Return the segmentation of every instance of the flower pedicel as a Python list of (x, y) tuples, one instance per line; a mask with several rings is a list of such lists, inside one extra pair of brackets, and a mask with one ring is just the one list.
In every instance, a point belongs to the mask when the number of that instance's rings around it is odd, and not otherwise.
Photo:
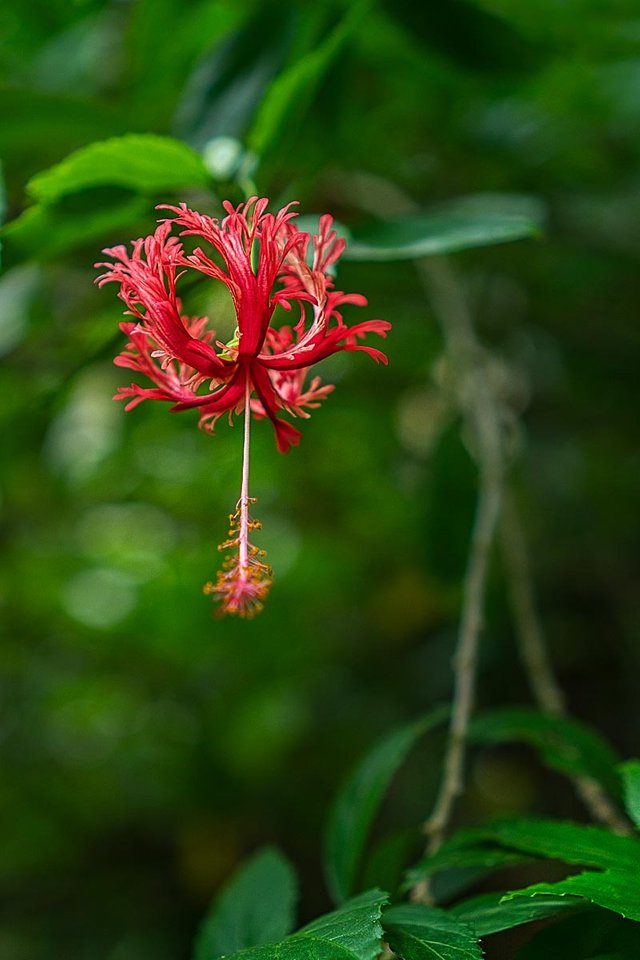
[[(228, 201), (223, 204), (227, 216), (220, 220), (193, 211), (184, 204), (160, 207), (171, 213), (150, 236), (134, 241), (130, 254), (123, 245), (104, 250), (113, 261), (96, 265), (108, 269), (98, 279), (99, 285), (115, 281), (132, 321), (120, 324), (129, 341), (114, 363), (144, 374), (154, 385), (121, 387), (114, 398), (127, 400), (127, 411), (146, 399), (169, 400), (172, 410), (199, 409), (199, 426), (212, 433), (220, 415), (244, 412), (244, 434), (241, 490), (228, 538), (219, 549), (232, 551), (214, 581), (203, 588), (219, 600), (221, 612), (250, 617), (260, 611), (271, 584), (271, 572), (262, 552), (250, 542), (250, 533), (260, 526), (250, 515), (249, 466), (251, 419), (270, 418), (280, 452), (300, 443), (301, 432), (280, 416), (281, 411), (305, 419), (334, 388), (315, 377), (306, 384), (309, 367), (340, 350), (365, 351), (378, 362), (388, 362), (380, 350), (357, 341), (370, 332), (384, 337), (391, 324), (373, 319), (347, 327), (339, 310), (345, 304), (365, 306), (366, 298), (334, 290), (329, 272), (344, 250), (345, 242), (336, 236), (331, 216), (322, 216), (317, 237), (296, 229), (291, 203), (274, 215), (266, 212), (268, 200), (254, 197), (234, 208)], [(237, 318), (236, 336), (226, 345), (216, 340), (207, 317), (184, 317), (176, 287), (177, 279), (190, 269), (224, 283), (230, 291)], [(296, 324), (275, 329), (270, 325), (276, 306), (297, 312)], [(188, 255), (178, 237), (193, 235), (211, 246), (218, 256), (214, 261), (199, 245)]]

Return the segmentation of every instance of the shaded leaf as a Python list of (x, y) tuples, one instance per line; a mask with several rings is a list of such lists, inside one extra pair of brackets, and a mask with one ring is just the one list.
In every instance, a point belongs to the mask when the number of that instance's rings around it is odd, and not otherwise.
[(352, 229), (352, 238), (345, 252), (345, 259), (363, 261), (394, 261), (412, 259), (538, 236), (540, 232), (540, 223), (530, 216), (520, 214), (459, 212), (452, 209), (444, 212), (424, 213), (380, 221), (372, 221)]
[[(276, 73), (280, 70), (289, 51), (295, 34), (291, 12), (273, 1), (259, 6), (252, 17), (213, 48), (197, 65), (189, 79), (177, 110), (174, 124), (176, 133), (196, 148), (202, 149), (211, 138), (223, 136), (244, 137)], [(270, 35), (270, 42), (265, 44), (266, 35)]]
[(525, 742), (538, 751), (547, 765), (571, 777), (578, 775), (589, 777), (596, 780), (614, 796), (620, 796), (620, 782), (616, 767), (617, 759), (611, 747), (597, 732), (574, 718), (551, 716), (532, 709), (501, 709), (476, 717), (470, 726), (469, 738), (472, 742), (485, 744), (492, 743)]
[(630, 817), (640, 830), (640, 760), (631, 760), (621, 765), (619, 769), (622, 779), (624, 800), (626, 809)]
[(371, 0), (359, 0), (347, 7), (347, 12), (341, 21), (319, 45), (283, 71), (270, 86), (262, 104), (258, 111), (248, 138), (249, 147), (261, 156), (281, 140), (283, 128), (290, 122), (294, 112), (299, 113), (307, 109), (315, 94), (318, 84), (346, 41), (360, 23), (371, 4)]
[(492, 892), (476, 896), (451, 907), (449, 912), (472, 927), (478, 936), (482, 937), (534, 921), (564, 913), (570, 910), (584, 907), (584, 900), (576, 898), (556, 896), (540, 897), (529, 900), (523, 898), (505, 901), (503, 892)]
[(386, 939), (393, 950), (405, 960), (481, 960), (482, 954), (473, 929), (444, 910), (434, 907), (417, 904), (406, 904), (385, 910), (383, 921)]
[(213, 903), (198, 933), (193, 960), (210, 960), (251, 947), (280, 940), (288, 934), (294, 925), (297, 888), (295, 873), (287, 859), (277, 849), (265, 848), (244, 865)]
[[(615, 914), (603, 909), (594, 909), (590, 907), (566, 918), (560, 919), (551, 926), (542, 929), (528, 942), (518, 954), (518, 960), (586, 960), (595, 960), (594, 955), (601, 955), (611, 951), (619, 953), (628, 960), (635, 960), (640, 954), (640, 926), (632, 921), (627, 921)], [(533, 898), (530, 903), (535, 903), (537, 898)]]
[(59, 164), (33, 177), (26, 187), (33, 200), (45, 203), (51, 203), (67, 195), (91, 187), (113, 185), (148, 194), (166, 190), (208, 185), (209, 178), (201, 156), (181, 141), (152, 134), (132, 134), (91, 144), (72, 153)]
[(331, 808), (325, 836), (324, 848), (327, 883), (331, 894), (337, 902), (341, 902), (353, 891), (358, 868), (369, 830), (384, 794), (392, 778), (414, 744), (421, 735), (446, 717), (446, 709), (437, 709), (424, 720), (393, 732), (371, 750), (358, 764), (342, 785)]
[(412, 3), (408, 0), (386, 0), (391, 15), (398, 19), (410, 33), (412, 38), (418, 38), (428, 49), (437, 51), (438, 56), (446, 55), (465, 68), (483, 71), (517, 73), (530, 69), (535, 64), (535, 50), (528, 40), (507, 20), (492, 11), (482, 9), (471, 0), (448, 0), (447, 4)]

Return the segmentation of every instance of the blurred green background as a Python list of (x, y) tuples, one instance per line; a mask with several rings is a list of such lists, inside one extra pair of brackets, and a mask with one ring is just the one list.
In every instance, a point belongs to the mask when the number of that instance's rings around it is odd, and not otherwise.
[[(186, 957), (195, 926), (210, 896), (240, 860), (261, 842), (279, 842), (303, 873), (303, 917), (327, 906), (319, 869), (320, 833), (330, 795), (347, 768), (380, 733), (450, 697), (450, 667), (477, 476), (455, 417), (447, 413), (432, 374), (442, 350), (440, 333), (412, 264), (342, 264), (339, 288), (365, 293), (371, 304), (346, 319), (385, 318), (393, 323), (387, 370), (358, 355), (338, 355), (317, 371), (338, 388), (306, 424), (300, 448), (280, 457), (265, 423), (254, 429), (253, 492), (276, 582), (264, 613), (253, 623), (215, 620), (200, 585), (216, 571), (228, 513), (237, 499), (241, 433), (221, 423), (214, 439), (196, 429), (196, 414), (169, 415), (164, 404), (146, 404), (127, 415), (110, 398), (125, 376), (111, 364), (123, 344), (115, 291), (92, 286), (100, 247), (151, 231), (156, 201), (185, 199), (206, 213), (218, 210), (206, 191), (132, 197), (123, 189), (97, 187), (65, 198), (6, 230), (0, 293), (2, 463), (0, 885), (0, 955), (7, 960), (59, 957), (141, 960)], [(181, 0), (9, 0), (0, 18), (0, 139), (9, 221), (25, 209), (27, 179), (89, 142), (129, 132), (169, 133), (201, 151), (214, 136), (234, 136), (260, 152), (257, 187), (277, 204), (299, 198), (304, 213), (331, 212), (347, 225), (396, 211), (403, 193), (423, 208), (462, 195), (507, 193), (536, 198), (546, 213), (544, 238), (455, 255), (482, 339), (509, 363), (521, 427), (519, 485), (540, 601), (555, 664), (575, 714), (606, 733), (624, 756), (637, 752), (640, 605), (637, 588), (638, 448), (638, 260), (640, 253), (640, 14), (635, 1), (451, 0), (440, 4)], [(571, 789), (523, 749), (475, 751), (460, 819), (471, 822), (506, 811), (581, 816)], [(480, 705), (529, 704), (496, 560), (480, 671)], [(443, 745), (436, 739), (411, 763), (383, 812), (388, 826), (414, 829), (432, 802)], [(261, 107), (273, 88), (290, 76), (303, 80), (272, 131)]]

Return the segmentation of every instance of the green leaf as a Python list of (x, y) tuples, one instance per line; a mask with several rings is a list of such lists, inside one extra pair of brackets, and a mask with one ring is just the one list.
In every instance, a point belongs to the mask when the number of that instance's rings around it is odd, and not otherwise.
[(339, 909), (317, 919), (293, 935), (278, 943), (246, 950), (228, 956), (226, 960), (376, 960), (381, 949), (382, 929), (381, 923), (382, 907), (388, 900), (387, 894), (379, 890), (371, 890), (343, 904)]
[(321, 44), (283, 71), (270, 86), (255, 119), (248, 139), (249, 147), (261, 156), (281, 140), (283, 127), (290, 121), (294, 111), (300, 113), (307, 109), (314, 97), (318, 84), (346, 41), (360, 23), (371, 4), (371, 0), (360, 0), (347, 6), (347, 12), (341, 21)]
[(529, 215), (510, 213), (480, 213), (458, 211), (454, 208), (443, 212), (423, 213), (380, 221), (373, 221), (352, 229), (352, 239), (345, 251), (345, 259), (364, 261), (393, 261), (413, 259), (538, 236), (540, 232), (540, 223)]
[(618, 836), (600, 828), (553, 821), (520, 819), (503, 822), (459, 832), (446, 847), (469, 846), (491, 842), (531, 854), (561, 860), (567, 863), (599, 868), (604, 872), (586, 871), (556, 883), (540, 883), (520, 891), (509, 892), (504, 899), (541, 894), (582, 897), (600, 906), (619, 912), (622, 916), (640, 920), (640, 890), (637, 880), (640, 863), (640, 842), (634, 838)]
[(630, 817), (640, 830), (640, 760), (630, 760), (619, 767), (620, 772), (622, 779), (624, 800), (626, 809)]
[(351, 899), (336, 910), (315, 920), (297, 933), (293, 939), (310, 937), (331, 943), (343, 948), (360, 960), (374, 960), (380, 950), (380, 944), (382, 935), (381, 918), (383, 906), (388, 902), (388, 894), (375, 888)]
[(132, 134), (94, 143), (74, 152), (57, 165), (33, 177), (26, 187), (33, 200), (49, 204), (69, 194), (92, 187), (103, 186), (117, 186), (145, 194), (176, 190), (189, 187), (207, 186), (209, 178), (201, 156), (181, 141), (152, 134)]
[(630, 869), (637, 868), (640, 863), (640, 842), (634, 838), (618, 836), (601, 828), (551, 820), (516, 819), (499, 822), (482, 827), (459, 831), (438, 854), (442, 854), (449, 848), (475, 846), (482, 843), (492, 843), (526, 853), (561, 860), (567, 863), (607, 869), (623, 866)]
[(370, 828), (384, 794), (392, 778), (419, 737), (445, 718), (447, 711), (439, 708), (423, 720), (393, 732), (371, 750), (358, 764), (342, 785), (331, 808), (325, 836), (324, 848), (327, 882), (331, 895), (337, 902), (341, 902), (352, 893), (355, 885), (357, 872)]
[(640, 885), (638, 881), (640, 870), (640, 860), (637, 860), (633, 869), (607, 870), (603, 872), (585, 871), (555, 883), (538, 883), (518, 891), (513, 891), (505, 895), (505, 900), (523, 897), (535, 897), (539, 895), (548, 895), (561, 896), (565, 895), (582, 897), (597, 905), (618, 913), (625, 918), (640, 921)]
[(472, 928), (443, 910), (434, 907), (416, 904), (408, 904), (390, 908), (383, 914), (383, 923), (385, 937), (394, 951), (405, 960), (481, 960), (482, 953)]
[(288, 860), (275, 848), (264, 848), (242, 867), (213, 903), (198, 933), (194, 953), (194, 960), (216, 960), (224, 955), (285, 938), (294, 925), (297, 888), (295, 874)]
[(584, 907), (584, 900), (576, 898), (556, 896), (540, 897), (530, 900), (516, 899), (505, 902), (503, 892), (492, 892), (473, 897), (450, 908), (450, 913), (471, 926), (479, 937), (492, 934), (534, 921), (554, 916), (560, 913), (565, 913), (569, 910)]
[(471, 742), (486, 744), (492, 743), (525, 742), (538, 751), (548, 766), (570, 777), (587, 776), (597, 781), (615, 797), (620, 796), (620, 780), (616, 769), (617, 759), (611, 747), (595, 730), (572, 718), (551, 716), (532, 709), (500, 709), (477, 717), (470, 726), (469, 735)]

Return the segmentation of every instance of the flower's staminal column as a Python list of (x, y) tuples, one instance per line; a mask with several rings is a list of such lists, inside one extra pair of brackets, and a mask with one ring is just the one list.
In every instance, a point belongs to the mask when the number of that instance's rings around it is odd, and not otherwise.
[(250, 532), (261, 528), (261, 522), (252, 519), (249, 512), (250, 505), (256, 501), (249, 494), (251, 404), (251, 380), (247, 373), (245, 389), (243, 453), (241, 491), (235, 514), (231, 515), (229, 537), (218, 547), (222, 551), (232, 548), (235, 552), (223, 563), (223, 569), (218, 573), (216, 581), (205, 584), (204, 591), (220, 600), (220, 615), (229, 613), (250, 619), (261, 611), (272, 582), (272, 572), (270, 566), (264, 562), (265, 552), (252, 544), (249, 539)]

